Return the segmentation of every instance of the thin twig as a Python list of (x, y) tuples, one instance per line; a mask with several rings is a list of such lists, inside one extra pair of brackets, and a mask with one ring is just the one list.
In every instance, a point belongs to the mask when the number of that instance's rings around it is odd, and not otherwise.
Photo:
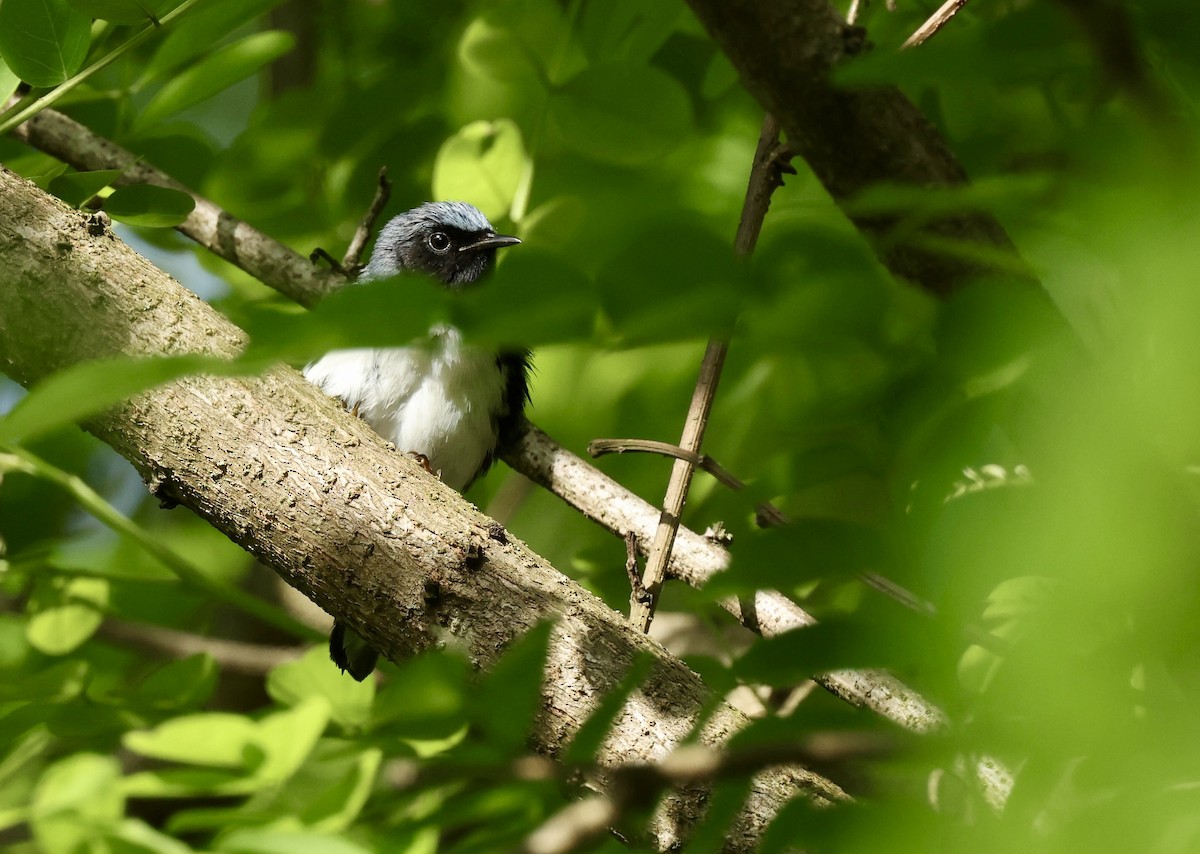
[(691, 452), (671, 443), (654, 440), (629, 438), (631, 439), (596, 439), (589, 442), (587, 451), (591, 457), (596, 458), (612, 453), (621, 454), (627, 452), (650, 453), (687, 461), (707, 472), (725, 486), (736, 491), (743, 489), (745, 484), (707, 455)]
[(391, 183), (387, 175), (387, 167), (380, 167), (377, 188), (371, 204), (359, 224), (342, 261), (342, 266), (353, 279), (361, 270), (361, 256), (378, 217), (389, 200), (391, 192)]
[(948, 0), (903, 43), (902, 50), (920, 45), (930, 38), (949, 22), (951, 18), (966, 5), (967, 0)]
[(625, 568), (631, 587), (632, 595), (635, 600), (643, 602), (647, 600), (648, 594), (643, 585), (638, 572), (638, 558), (639, 552), (636, 532), (630, 531), (625, 534), (624, 540), (627, 554)]
[[(631, 595), (630, 621), (643, 632), (648, 632), (657, 603), (695, 467), (688, 459), (677, 459), (674, 463), (657, 529), (651, 544), (642, 581), (646, 596), (641, 599)], [(708, 343), (680, 443), (682, 449), (692, 454), (698, 453), (708, 421), (727, 350), (725, 342), (713, 339)]]
[[(631, 596), (630, 620), (644, 632), (648, 631), (657, 603), (695, 467), (690, 459), (675, 459), (658, 525), (650, 547), (642, 582), (650, 599), (644, 603)], [(782, 173), (790, 168), (790, 153), (779, 144), (779, 124), (772, 115), (767, 114), (764, 119), (750, 174), (745, 200), (734, 244), (735, 252), (742, 257), (749, 257), (755, 247), (774, 189), (782, 184)], [(679, 446), (685, 453), (698, 455), (703, 439), (727, 350), (726, 342), (714, 339), (708, 343)]]

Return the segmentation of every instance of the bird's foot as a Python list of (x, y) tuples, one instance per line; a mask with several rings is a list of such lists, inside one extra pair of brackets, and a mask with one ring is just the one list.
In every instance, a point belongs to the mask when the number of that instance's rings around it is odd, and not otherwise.
[(440, 479), (440, 473), (434, 470), (428, 457), (423, 454), (415, 452), (408, 452), (408, 455), (417, 462), (430, 474)]

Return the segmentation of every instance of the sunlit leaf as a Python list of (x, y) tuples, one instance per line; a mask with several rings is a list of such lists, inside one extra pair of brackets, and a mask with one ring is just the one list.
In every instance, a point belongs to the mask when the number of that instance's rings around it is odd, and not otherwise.
[(0, 54), (0, 105), (3, 105), (7, 100), (16, 90), (20, 83), (20, 79), (8, 66)]
[(444, 143), (434, 164), (433, 193), (439, 199), (469, 201), (491, 219), (499, 219), (509, 215), (521, 181), (529, 164), (519, 129), (511, 120), (502, 119), (492, 122), (475, 122), (466, 126)]
[(353, 682), (338, 670), (329, 659), (327, 650), (323, 648), (311, 648), (300, 659), (277, 666), (268, 675), (267, 690), (271, 697), (281, 704), (292, 706), (314, 696), (323, 698), (329, 704), (331, 718), (346, 729), (362, 729), (370, 719), (375, 692), (374, 681)]
[(40, 779), (30, 811), (30, 824), (40, 848), (47, 851), (66, 851), (79, 850), (108, 826), (115, 825), (123, 814), (124, 800), (116, 784), (120, 776), (120, 768), (116, 758), (89, 753), (80, 753), (61, 760), (49, 768)]
[(47, 655), (62, 655), (76, 648), (90, 638), (102, 621), (109, 596), (109, 583), (102, 579), (77, 578), (73, 579), (50, 579), (40, 585), (31, 602), (31, 612), (25, 633), (31, 645)]
[(36, 87), (56, 86), (74, 75), (82, 66), (90, 41), (90, 18), (70, 6), (65, 0), (5, 0), (0, 6), (0, 58), (22, 80)]

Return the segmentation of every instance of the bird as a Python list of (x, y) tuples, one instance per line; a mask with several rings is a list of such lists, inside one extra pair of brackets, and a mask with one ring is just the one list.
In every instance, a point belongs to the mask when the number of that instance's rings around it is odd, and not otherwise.
[[(432, 327), (427, 335), (403, 347), (342, 349), (329, 352), (306, 366), (303, 373), (307, 379), (356, 414), (398, 450), (416, 456), (447, 485), (462, 493), (491, 466), (499, 447), (513, 437), (529, 397), (530, 353), (524, 349), (487, 350), (467, 343), (458, 329), (441, 323)], [(358, 282), (387, 279), (406, 273), (425, 274), (452, 291), (460, 291), (483, 280), (493, 269), (497, 250), (522, 243), (517, 237), (499, 234), (481, 211), (464, 201), (428, 202), (390, 219), (381, 230)], [(330, 659), (359, 682), (374, 672), (379, 654), (338, 620), (330, 635)]]

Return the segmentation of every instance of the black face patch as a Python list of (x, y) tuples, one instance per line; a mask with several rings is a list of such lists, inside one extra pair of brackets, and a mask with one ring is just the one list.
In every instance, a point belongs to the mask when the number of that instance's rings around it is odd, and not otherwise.
[(495, 261), (495, 247), (462, 250), (462, 247), (471, 245), (494, 234), (487, 231), (468, 232), (451, 226), (432, 224), (420, 229), (416, 239), (401, 245), (398, 249), (400, 267), (430, 274), (446, 285), (462, 287), (477, 282), (488, 273)]

